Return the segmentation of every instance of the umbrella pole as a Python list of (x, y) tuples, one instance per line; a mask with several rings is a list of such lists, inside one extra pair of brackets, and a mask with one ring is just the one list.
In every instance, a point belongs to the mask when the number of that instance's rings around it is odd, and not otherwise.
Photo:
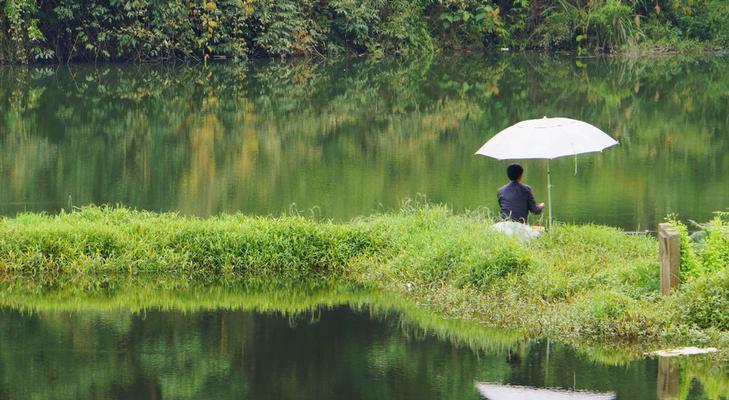
[(548, 195), (549, 219), (548, 228), (551, 232), (552, 226), (552, 210), (551, 189), (551, 178), (550, 161), (548, 158), (547, 163), (547, 173), (548, 177), (547, 178)]

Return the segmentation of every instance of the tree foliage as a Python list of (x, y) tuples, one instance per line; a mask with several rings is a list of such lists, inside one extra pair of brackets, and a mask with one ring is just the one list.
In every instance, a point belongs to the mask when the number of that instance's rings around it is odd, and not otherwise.
[(344, 53), (393, 54), (429, 53), (439, 49), (480, 49), (495, 47), (610, 51), (645, 41), (674, 43), (685, 39), (720, 46), (729, 44), (729, 30), (723, 22), (729, 18), (729, 4), (722, 0), (567, 0), (290, 0), (9, 0), (0, 0), (0, 62), (75, 61), (122, 60), (144, 62), (161, 62), (175, 60), (244, 59), (250, 56), (307, 56)]

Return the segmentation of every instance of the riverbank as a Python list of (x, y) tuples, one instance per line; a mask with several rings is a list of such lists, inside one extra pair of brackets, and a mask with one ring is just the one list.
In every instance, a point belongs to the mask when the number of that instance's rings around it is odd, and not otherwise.
[(228, 215), (205, 219), (166, 214), (91, 207), (59, 215), (25, 214), (0, 221), (0, 298), (5, 305), (22, 308), (24, 299), (53, 298), (61, 293), (89, 296), (118, 297), (132, 288), (171, 292), (213, 287), (232, 288), (269, 284), (274, 281), (293, 286), (306, 283), (352, 286), (401, 297), (443, 317), (474, 321), (487, 326), (517, 329), (528, 337), (546, 336), (576, 343), (650, 346), (669, 345), (719, 346), (724, 360), (729, 346), (727, 303), (729, 269), (704, 270), (684, 284), (674, 296), (666, 298), (658, 293), (657, 242), (649, 236), (627, 235), (617, 229), (601, 226), (558, 225), (553, 233), (524, 244), (490, 229), (490, 216), (476, 212), (456, 215), (443, 206), (415, 205), (397, 212), (358, 218), (342, 225), (295, 216), (267, 217)]
[(34, 0), (0, 0), (0, 63), (95, 61), (174, 62), (178, 61), (241, 60), (251, 57), (325, 56), (347, 54), (369, 54), (374, 56), (428, 54), (442, 50), (459, 51), (507, 48), (511, 49), (566, 50), (582, 54), (590, 52), (620, 52), (645, 46), (677, 50), (700, 47), (712, 49), (729, 45), (729, 30), (724, 22), (729, 18), (729, 7), (724, 0), (666, 1), (647, 2), (618, 0), (574, 1), (542, 0), (538, 1), (478, 0), (440, 1), (422, 0), (370, 1), (361, 2), (294, 0), (190, 1), (120, 3), (96, 1), (83, 5), (73, 3), (52, 5)]

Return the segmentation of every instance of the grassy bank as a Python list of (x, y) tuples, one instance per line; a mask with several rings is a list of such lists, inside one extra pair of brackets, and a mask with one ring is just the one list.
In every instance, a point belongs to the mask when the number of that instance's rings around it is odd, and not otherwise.
[[(117, 296), (132, 288), (159, 291), (185, 291), (208, 287), (237, 288), (278, 282), (291, 287), (304, 283), (341, 284), (397, 295), (443, 317), (471, 320), (490, 326), (519, 329), (528, 336), (548, 336), (579, 343), (683, 344), (728, 346), (729, 319), (726, 305), (729, 288), (729, 268), (707, 268), (687, 281), (673, 297), (665, 298), (658, 294), (657, 242), (649, 236), (627, 235), (616, 229), (600, 226), (558, 225), (553, 233), (524, 244), (490, 229), (491, 219), (482, 213), (452, 214), (446, 207), (415, 205), (394, 213), (375, 215), (340, 225), (293, 216), (273, 218), (227, 215), (205, 219), (118, 209), (90, 208), (55, 216), (28, 214), (0, 221), (0, 298), (7, 306), (22, 307), (23, 299), (52, 298), (58, 295)], [(728, 245), (726, 240), (710, 244), (716, 248)]]
[(729, 15), (729, 7), (724, 0), (437, 0), (369, 0), (365, 1), (263, 0), (222, 0), (200, 1), (185, 0), (120, 2), (94, 1), (83, 3), (70, 1), (52, 2), (37, 0), (0, 0), (0, 62), (131, 60), (141, 62), (168, 62), (177, 60), (244, 59), (250, 56), (316, 56), (346, 53), (382, 55), (431, 53), (440, 49), (475, 49), (496, 48), (570, 50), (582, 53), (589, 51), (611, 51), (641, 47), (655, 49), (712, 48), (729, 44), (729, 32), (724, 23)]

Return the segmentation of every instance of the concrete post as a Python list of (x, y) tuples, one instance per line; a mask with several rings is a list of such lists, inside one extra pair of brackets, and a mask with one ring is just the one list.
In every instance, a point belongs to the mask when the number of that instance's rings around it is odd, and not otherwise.
[(662, 223), (658, 225), (657, 235), (659, 243), (660, 279), (661, 293), (664, 295), (670, 295), (673, 289), (678, 287), (680, 280), (679, 268), (680, 266), (680, 236), (676, 228), (668, 223)]

